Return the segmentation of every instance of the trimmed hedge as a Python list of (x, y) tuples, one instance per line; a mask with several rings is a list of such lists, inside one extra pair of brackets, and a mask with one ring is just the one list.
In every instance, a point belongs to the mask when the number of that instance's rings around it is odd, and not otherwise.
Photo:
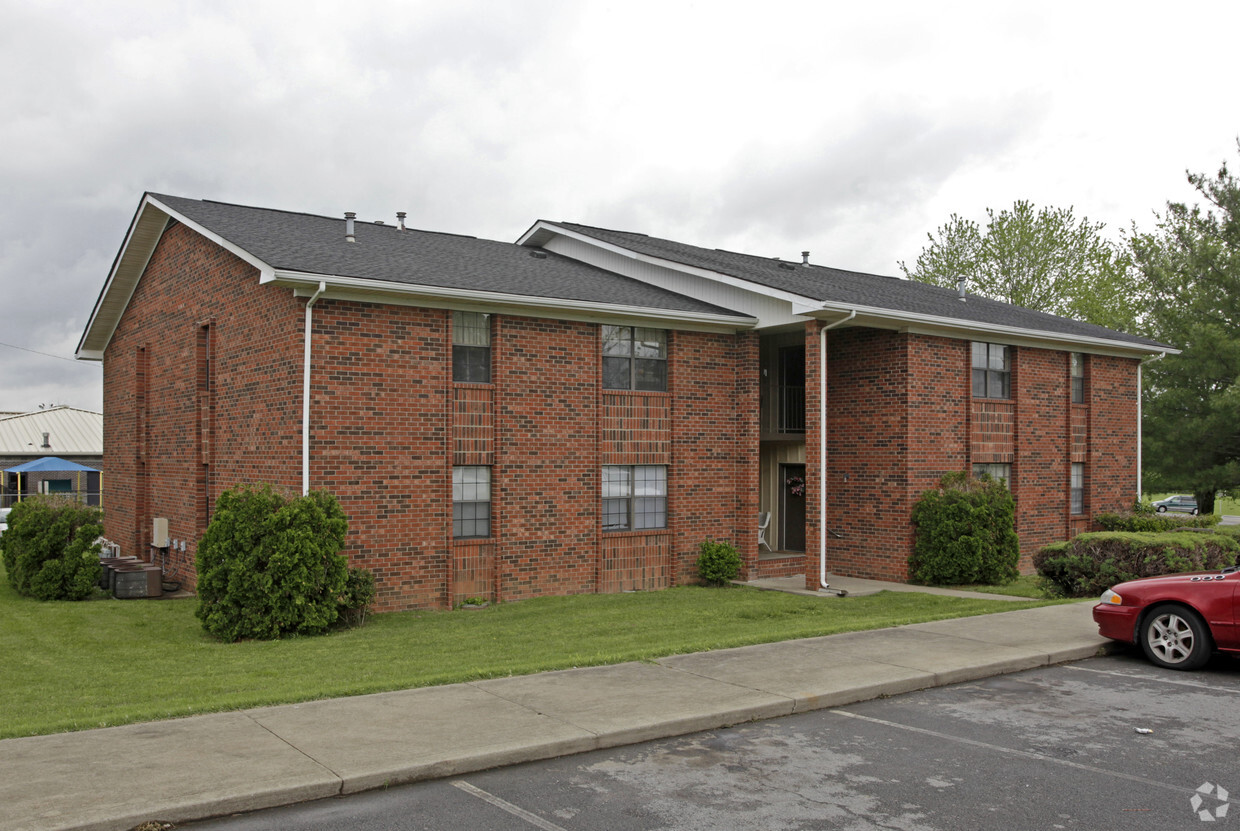
[(1240, 541), (1230, 534), (1186, 530), (1178, 532), (1151, 533), (1145, 532), (1102, 532), (1082, 534), (1071, 541), (1046, 546), (1034, 556), (1034, 565), (1050, 592), (1063, 597), (1094, 597), (1118, 582), (1175, 573), (1220, 569), (1235, 564), (1240, 551)]
[(365, 587), (349, 580), (347, 558), (339, 553), (344, 546), (348, 522), (335, 496), (321, 490), (291, 498), (266, 485), (236, 487), (221, 494), (210, 523), (200, 543), (197, 558), (199, 604), (196, 613), (206, 631), (227, 642), (248, 639), (273, 639), (290, 634), (306, 635), (326, 632), (340, 618), (342, 602), (367, 601)]
[(96, 541), (103, 532), (102, 513), (99, 508), (87, 506), (62, 496), (32, 496), (15, 504), (7, 519), (8, 528), (0, 539), (5, 567), (10, 585), (20, 594), (42, 600), (81, 600), (92, 596), (101, 574), (98, 556), (100, 548)]
[(1221, 518), (1214, 515), (1173, 515), (1139, 512), (1141, 513), (1103, 513), (1096, 516), (1096, 521), (1107, 531), (1134, 532), (1169, 532), (1184, 528), (1210, 528), (1218, 524)]
[(914, 551), (909, 560), (911, 582), (935, 585), (1002, 584), (1011, 582), (1018, 577), (1019, 541), (1014, 525), (1014, 502), (1010, 491), (1002, 484), (985, 475), (974, 479), (964, 472), (953, 472), (943, 476), (938, 489), (925, 492), (912, 509), (912, 520), (916, 526)]

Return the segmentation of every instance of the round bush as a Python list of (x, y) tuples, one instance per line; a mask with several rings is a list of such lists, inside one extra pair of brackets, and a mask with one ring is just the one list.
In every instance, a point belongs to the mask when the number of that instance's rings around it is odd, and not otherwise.
[(101, 510), (61, 496), (32, 496), (15, 504), (8, 518), (8, 527), (0, 541), (9, 582), (18, 593), (41, 600), (83, 600), (91, 595), (100, 578), (99, 547), (96, 542), (103, 530)]
[(347, 560), (341, 553), (349, 524), (335, 496), (316, 490), (305, 496), (288, 498), (267, 485), (238, 487), (221, 494), (211, 521), (199, 545), (197, 559), (199, 605), (196, 614), (206, 630), (222, 640), (273, 639), (288, 634), (319, 634), (330, 628), (339, 618), (341, 599), (349, 588)]
[(976, 480), (961, 472), (944, 475), (937, 490), (927, 491), (915, 505), (911, 516), (916, 527), (914, 552), (910, 559), (910, 577), (915, 582), (933, 585), (1000, 584), (1011, 582), (1018, 576), (1019, 542), (1014, 525), (1014, 504), (1011, 494), (1004, 485), (985, 475)]
[(697, 562), (699, 577), (705, 582), (712, 585), (721, 585), (735, 579), (739, 573), (742, 562), (736, 548), (726, 541), (704, 540), (699, 546), (700, 553)]

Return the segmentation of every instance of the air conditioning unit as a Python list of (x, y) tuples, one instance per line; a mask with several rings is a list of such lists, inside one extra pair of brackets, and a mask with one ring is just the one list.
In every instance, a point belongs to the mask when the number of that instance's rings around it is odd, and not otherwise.
[(161, 517), (153, 518), (152, 545), (159, 548), (166, 548), (170, 545), (168, 526), (168, 519)]

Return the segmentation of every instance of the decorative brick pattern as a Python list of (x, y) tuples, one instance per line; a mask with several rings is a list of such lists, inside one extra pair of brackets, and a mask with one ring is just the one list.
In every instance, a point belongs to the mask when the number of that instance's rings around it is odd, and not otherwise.
[(1012, 401), (985, 399), (974, 399), (972, 403), (971, 462), (976, 463), (1009, 463), (1014, 462), (1016, 407)]
[(670, 586), (671, 568), (671, 533), (628, 532), (620, 534), (607, 534), (603, 536), (602, 545), (600, 591), (606, 593), (662, 589)]

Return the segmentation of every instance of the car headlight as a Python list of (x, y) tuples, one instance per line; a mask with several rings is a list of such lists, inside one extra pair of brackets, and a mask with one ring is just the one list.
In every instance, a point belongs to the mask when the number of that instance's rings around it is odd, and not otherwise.
[(1121, 596), (1111, 589), (1108, 589), (1101, 594), (1100, 602), (1104, 604), (1121, 605), (1123, 601)]

